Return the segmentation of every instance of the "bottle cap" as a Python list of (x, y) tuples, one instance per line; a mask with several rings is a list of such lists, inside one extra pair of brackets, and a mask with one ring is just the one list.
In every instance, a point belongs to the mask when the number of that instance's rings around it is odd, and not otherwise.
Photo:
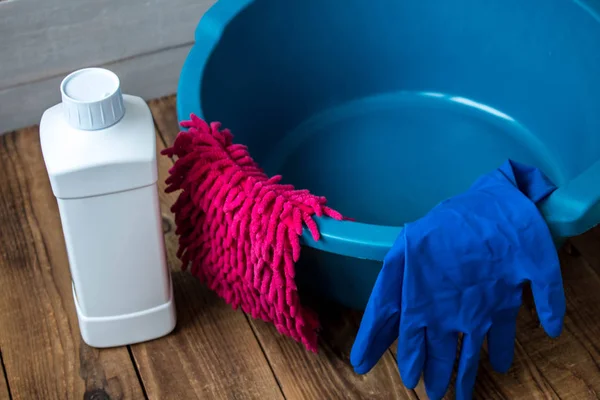
[(63, 110), (69, 124), (77, 129), (88, 130), (96, 130), (106, 128), (118, 122), (124, 115), (125, 111), (122, 94), (120, 88), (120, 81), (116, 74), (108, 70), (100, 68), (85, 68), (74, 72), (65, 77), (60, 86)]

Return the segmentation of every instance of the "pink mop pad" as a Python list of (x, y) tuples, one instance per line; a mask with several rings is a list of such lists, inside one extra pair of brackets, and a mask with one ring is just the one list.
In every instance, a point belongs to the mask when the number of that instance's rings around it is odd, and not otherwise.
[(179, 133), (172, 147), (164, 150), (162, 154), (178, 158), (169, 173), (167, 192), (182, 190), (172, 208), (177, 226), (176, 233), (180, 236), (178, 255), (185, 269), (191, 263), (191, 272), (235, 309), (239, 307), (248, 314), (274, 324), (279, 332), (289, 336), (316, 353), (319, 322), (316, 314), (300, 304), (295, 278), (295, 264), (301, 253), (300, 236), (305, 225), (317, 241), (320, 235), (313, 216), (328, 216), (338, 220), (342, 219), (341, 214), (326, 206), (326, 198), (311, 195), (308, 190), (295, 190), (293, 186), (280, 184), (281, 176), (268, 177), (251, 158), (245, 146), (232, 143), (233, 136), (228, 129), (220, 130), (220, 123), (214, 122), (209, 124), (192, 114), (191, 119), (180, 124), (189, 130)]

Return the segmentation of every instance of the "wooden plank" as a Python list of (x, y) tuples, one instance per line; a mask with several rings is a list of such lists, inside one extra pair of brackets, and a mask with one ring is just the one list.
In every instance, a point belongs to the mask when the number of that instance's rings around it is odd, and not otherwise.
[[(281, 399), (282, 395), (275, 378), (261, 349), (243, 313), (234, 311), (215, 295), (207, 290), (197, 279), (186, 272), (180, 272), (180, 262), (175, 256), (177, 245), (173, 216), (169, 209), (177, 194), (164, 194), (164, 181), (172, 164), (170, 159), (160, 156), (159, 169), (161, 204), (169, 264), (173, 270), (173, 282), (178, 322), (174, 332), (160, 340), (132, 346), (132, 351), (149, 397), (157, 399), (186, 399), (199, 398), (222, 399)], [(160, 102), (152, 102), (151, 106), (157, 123), (162, 126), (171, 118), (172, 108), (165, 109)], [(159, 149), (165, 148), (159, 136)]]
[(548, 340), (548, 346), (546, 354), (539, 351), (532, 353), (532, 359), (541, 369), (546, 367), (550, 370), (545, 375), (561, 398), (592, 399), (600, 398), (600, 258), (591, 263), (583, 251), (579, 254), (575, 253), (570, 255), (563, 251), (561, 255), (563, 277), (567, 302), (567, 313), (564, 332), (560, 339), (556, 341)]
[(349, 360), (351, 348), (360, 322), (360, 313), (348, 310), (320, 299), (313, 307), (319, 314), (322, 325), (319, 340), (319, 350), (317, 354), (310, 353), (301, 345), (278, 333), (272, 325), (249, 317), (287, 399), (420, 399), (415, 392), (404, 387), (400, 378), (395, 360), (389, 353), (385, 354), (379, 362), (368, 374), (358, 375), (354, 373)]
[(167, 146), (171, 146), (173, 143), (179, 131), (179, 124), (177, 119), (176, 106), (176, 95), (158, 98), (153, 100), (149, 103), (153, 113), (157, 127), (161, 134), (162, 138)]
[[(120, 78), (123, 92), (149, 99), (175, 93), (181, 68), (192, 45), (183, 45), (183, 46), (143, 56), (103, 65), (105, 67), (115, 72)], [(44, 110), (60, 102), (60, 95), (59, 86), (63, 76), (62, 75), (8, 89), (0, 90), (0, 133), (39, 123), (42, 114)]]
[(204, 12), (213, 4), (215, 0), (130, 0), (125, 2), (117, 0), (47, 0), (42, 2), (34, 0), (19, 0), (0, 4), (0, 52), (2, 59), (0, 66), (0, 88), (6, 88), (63, 75), (71, 70), (90, 65), (100, 65), (152, 53), (193, 42), (195, 29)]
[(6, 372), (4, 366), (4, 364), (2, 360), (2, 354), (0, 349), (0, 400), (9, 400), (11, 399), (11, 395), (9, 389)]
[(140, 399), (144, 397), (130, 357), (126, 348), (99, 350), (90, 348), (81, 341), (72, 295), (70, 274), (57, 206), (49, 184), (41, 153), (37, 128), (30, 128), (17, 133), (0, 137), (0, 246), (0, 310), (0, 346), (12, 395), (16, 399), (56, 399), (87, 398)]
[[(388, 353), (370, 373), (364, 376), (359, 376), (354, 373), (349, 362), (349, 352), (361, 317), (357, 313), (344, 310), (331, 304), (327, 304), (322, 309), (323, 330), (321, 336), (319, 355), (306, 351), (303, 347), (292, 340), (279, 334), (272, 325), (248, 318), (267, 356), (279, 383), (286, 397), (292, 399), (337, 398), (402, 399), (417, 398), (414, 392), (407, 390), (402, 386), (394, 359)], [(160, 130), (169, 144), (173, 143), (178, 130), (174, 96), (157, 100), (152, 103), (155, 110), (159, 110), (160, 117), (156, 118)]]

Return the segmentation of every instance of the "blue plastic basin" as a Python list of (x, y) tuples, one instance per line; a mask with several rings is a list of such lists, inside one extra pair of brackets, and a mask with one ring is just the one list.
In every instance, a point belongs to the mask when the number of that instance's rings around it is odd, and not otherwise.
[(357, 221), (318, 220), (323, 239), (316, 244), (305, 234), (301, 260), (297, 268), (300, 284), (354, 308), (364, 308), (385, 254), (406, 222), (419, 218), (441, 200), (465, 190), (479, 176), (499, 166), (507, 158), (538, 166), (560, 187), (541, 207), (558, 246), (568, 237), (580, 234), (600, 221), (600, 2), (563, 0), (329, 0), (219, 0), (202, 18), (196, 30), (196, 41), (183, 67), (178, 92), (178, 117), (184, 121), (192, 112), (209, 121), (220, 121), (234, 132), (236, 142), (247, 144), (253, 157), (271, 174), (283, 174), (284, 181), (328, 197), (329, 205)]

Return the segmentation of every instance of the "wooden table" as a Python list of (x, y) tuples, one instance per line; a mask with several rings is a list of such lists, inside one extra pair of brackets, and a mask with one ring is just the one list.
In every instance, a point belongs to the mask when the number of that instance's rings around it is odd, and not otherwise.
[[(170, 208), (175, 195), (160, 194), (169, 261), (173, 274), (178, 326), (171, 335), (154, 341), (125, 347), (101, 350), (90, 348), (81, 341), (72, 297), (70, 276), (57, 206), (49, 185), (41, 154), (37, 126), (0, 136), (0, 352), (1, 356), (0, 399), (180, 399), (427, 399), (422, 384), (415, 391), (404, 388), (399, 377), (393, 347), (368, 375), (355, 375), (349, 363), (349, 354), (361, 315), (329, 304), (319, 306), (323, 326), (318, 354), (309, 353), (292, 340), (278, 334), (273, 327), (232, 309), (188, 274), (179, 271), (180, 264), (175, 256), (176, 240)], [(564, 332), (558, 340), (549, 339), (539, 325), (531, 297), (527, 295), (519, 317), (515, 361), (511, 370), (503, 375), (492, 372), (484, 350), (475, 391), (477, 399), (600, 399), (600, 231), (596, 230), (572, 240), (561, 252), (568, 307)], [(155, 119), (160, 150), (172, 142), (178, 131), (174, 96), (150, 102)], [(161, 189), (172, 161), (159, 157)], [(446, 398), (453, 398), (452, 388)]]

